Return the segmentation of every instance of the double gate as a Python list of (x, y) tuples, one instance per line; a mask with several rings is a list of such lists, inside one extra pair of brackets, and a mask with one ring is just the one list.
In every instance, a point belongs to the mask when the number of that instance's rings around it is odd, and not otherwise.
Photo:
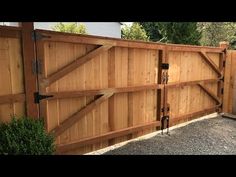
[[(104, 147), (155, 131), (160, 128), (167, 128), (172, 125), (189, 120), (198, 116), (222, 110), (222, 100), (224, 76), (225, 48), (221, 47), (206, 47), (166, 44), (125, 40), (85, 35), (77, 35), (41, 30), (22, 29), (22, 34), (20, 43), (23, 53), (22, 57), (24, 68), (24, 94), (21, 90), (22, 101), (26, 102), (27, 114), (43, 118), (47, 130), (56, 136), (57, 149), (58, 153), (84, 153)], [(0, 96), (0, 104), (15, 104), (16, 98), (13, 94)], [(10, 37), (1, 33), (1, 39)], [(3, 101), (4, 99), (9, 101), (7, 103)]]

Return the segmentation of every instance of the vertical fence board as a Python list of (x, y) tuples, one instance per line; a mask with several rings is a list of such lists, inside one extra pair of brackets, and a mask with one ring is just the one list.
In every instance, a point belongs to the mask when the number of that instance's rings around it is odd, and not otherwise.
[(232, 57), (233, 55), (233, 51), (229, 50), (227, 52), (225, 68), (224, 89), (224, 96), (223, 107), (223, 111), (229, 113), (233, 113), (230, 110), (230, 104), (232, 97), (232, 84), (233, 80), (232, 77), (233, 67), (232, 62), (233, 58)]
[[(128, 86), (128, 49), (126, 48), (114, 47), (114, 48), (110, 50), (109, 61), (109, 87), (124, 87)], [(118, 93), (120, 94), (116, 94), (110, 98), (109, 103), (109, 111), (110, 128), (111, 131), (117, 130), (123, 128), (127, 128), (128, 126), (128, 94), (126, 93)], [(116, 138), (110, 141), (110, 144), (112, 144), (120, 142), (127, 140), (127, 137), (119, 137), (121, 138)]]
[[(0, 51), (0, 80), (2, 84), (1, 83), (0, 91), (1, 95), (5, 95), (13, 93), (12, 92), (12, 87), (11, 76), (11, 72), (10, 67), (11, 69), (10, 63), (9, 50), (9, 40), (6, 38), (0, 38), (0, 43), (2, 43), (2, 48), (5, 48), (1, 50)], [(0, 105), (0, 116), (2, 121), (9, 121), (12, 114), (14, 114), (13, 103), (9, 103), (11, 104), (4, 104)], [(15, 50), (14, 48), (13, 50)]]
[[(0, 96), (2, 96), (12, 94), (19, 94), (24, 93), (24, 84), (23, 77), (24, 79), (23, 68), (22, 47), (21, 43), (20, 38), (0, 37), (0, 84), (1, 82), (0, 91)], [(17, 102), (13, 103), (10, 103), (0, 104), (0, 121), (9, 121), (12, 115), (22, 116), (25, 115), (25, 103), (23, 102)]]

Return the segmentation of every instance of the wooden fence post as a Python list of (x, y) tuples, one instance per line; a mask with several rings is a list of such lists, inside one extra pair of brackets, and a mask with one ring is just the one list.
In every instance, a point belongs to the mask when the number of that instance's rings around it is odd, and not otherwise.
[(219, 44), (220, 47), (226, 49), (228, 49), (229, 45), (229, 42), (223, 41), (222, 40)]
[(37, 77), (36, 73), (35, 76), (32, 71), (33, 63), (35, 63), (36, 59), (34, 42), (32, 38), (33, 30), (34, 32), (34, 27), (33, 22), (23, 22), (21, 23), (22, 31), (22, 42), (23, 54), (24, 74), (25, 89), (26, 97), (26, 110), (27, 116), (34, 118), (38, 118), (39, 116), (39, 112), (37, 104), (34, 103), (34, 92), (38, 91), (37, 90)]
[(224, 101), (224, 97), (228, 95), (228, 94), (224, 88), (225, 76), (225, 66), (226, 62), (227, 50), (229, 46), (229, 43), (225, 41), (223, 41), (219, 43), (219, 46), (224, 49), (224, 52), (221, 54), (220, 55), (219, 67), (221, 72), (223, 73), (223, 78), (224, 76), (223, 82), (218, 82), (218, 90), (217, 94), (220, 99), (222, 100), (222, 106), (219, 110), (219, 112), (220, 112), (224, 111), (223, 106), (224, 102), (223, 101)]

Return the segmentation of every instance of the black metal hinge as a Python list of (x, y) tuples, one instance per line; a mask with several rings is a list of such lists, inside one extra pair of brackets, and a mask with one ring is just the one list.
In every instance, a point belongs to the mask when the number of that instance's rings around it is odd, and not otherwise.
[(162, 63), (161, 68), (163, 69), (167, 69), (168, 71), (169, 67), (169, 64), (167, 63)]
[(38, 93), (40, 92), (35, 92), (34, 95), (34, 101), (37, 105), (40, 101), (40, 100), (47, 99), (45, 98), (53, 97), (53, 95), (42, 95)]
[(225, 93), (224, 92), (224, 88), (221, 88), (221, 94)]
[(44, 35), (40, 33), (33, 31), (32, 34), (32, 40), (35, 41), (40, 40), (44, 38), (51, 38), (51, 36)]
[(36, 60), (32, 61), (32, 70), (33, 74), (41, 74), (42, 72), (42, 65), (40, 60)]

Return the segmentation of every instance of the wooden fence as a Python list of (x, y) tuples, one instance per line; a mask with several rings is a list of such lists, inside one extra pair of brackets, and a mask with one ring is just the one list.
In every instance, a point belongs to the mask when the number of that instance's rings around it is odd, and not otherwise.
[(224, 98), (223, 103), (224, 101), (223, 108), (223, 112), (236, 114), (236, 51), (232, 50), (227, 50), (227, 55), (225, 69), (225, 73), (224, 92)]
[(25, 115), (25, 96), (24, 79), (23, 75), (24, 75), (22, 50), (22, 46), (20, 38), (21, 36), (20, 30), (17, 28), (9, 28), (11, 29), (1, 27), (0, 36), (0, 121), (10, 121), (10, 115), (18, 114), (19, 115)]
[(169, 121), (170, 126), (204, 115), (217, 111), (221, 113), (225, 54), (226, 54), (225, 46), (219, 47), (205, 47), (185, 45), (178, 45), (125, 40), (85, 35), (78, 35), (41, 30), (33, 30), (31, 23), (24, 23), (21, 28), (0, 27), (0, 81), (1, 85), (0, 92), (0, 120), (9, 121), (9, 114), (26, 114), (33, 117), (42, 117), (45, 121), (47, 131), (51, 132), (57, 137), (56, 141), (58, 154), (79, 154), (102, 148), (120, 142), (155, 131), (161, 127), (166, 127)]

